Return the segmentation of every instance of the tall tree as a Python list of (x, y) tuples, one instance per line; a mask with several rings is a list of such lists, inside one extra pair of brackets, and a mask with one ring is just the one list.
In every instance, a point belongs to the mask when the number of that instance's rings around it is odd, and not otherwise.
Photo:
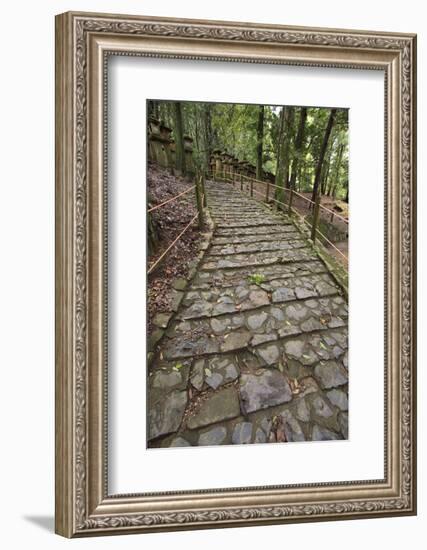
[(296, 180), (297, 174), (299, 171), (299, 167), (301, 163), (301, 159), (304, 139), (305, 126), (307, 117), (307, 108), (302, 106), (300, 113), (298, 128), (295, 144), (294, 157), (292, 163), (291, 175), (290, 184), (290, 188), (295, 189)]
[(289, 164), (290, 156), (291, 130), (293, 125), (294, 113), (294, 107), (284, 106), (282, 109), (280, 117), (280, 127), (278, 145), (277, 161), (275, 182), (276, 184), (276, 200), (283, 202), (284, 200), (284, 188), (289, 186)]
[(316, 199), (317, 194), (319, 190), (319, 186), (321, 181), (321, 177), (322, 169), (329, 138), (332, 130), (336, 113), (336, 109), (331, 109), (324, 135), (320, 151), (316, 168), (314, 183), (313, 186), (312, 199), (313, 203)]
[(334, 178), (331, 183), (329, 189), (329, 193), (330, 197), (332, 195), (335, 199), (335, 194), (339, 181), (339, 177), (342, 158), (343, 151), (344, 147), (343, 144), (340, 144), (337, 156), (337, 160), (336, 161)]
[(204, 158), (205, 170), (208, 171), (209, 169), (209, 161), (213, 148), (213, 142), (212, 119), (212, 104), (206, 103), (203, 106), (203, 124), (204, 146)]
[(185, 176), (186, 174), (185, 152), (183, 135), (184, 135), (183, 121), (181, 103), (179, 102), (174, 102), (175, 126), (174, 130), (175, 140), (175, 148), (176, 168), (179, 175)]
[(256, 159), (256, 177), (259, 181), (263, 179), (263, 147), (264, 125), (264, 106), (260, 104), (259, 108), (257, 128), (257, 136)]

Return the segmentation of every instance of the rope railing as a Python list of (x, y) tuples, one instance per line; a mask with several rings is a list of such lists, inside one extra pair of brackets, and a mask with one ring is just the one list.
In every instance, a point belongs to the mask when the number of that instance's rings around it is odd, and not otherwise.
[(148, 275), (152, 272), (165, 256), (175, 245), (182, 236), (190, 227), (194, 222), (199, 215), (199, 213), (196, 213), (194, 217), (192, 219), (179, 234), (174, 240), (161, 255), (148, 270), (147, 273)]
[[(348, 257), (341, 251), (316, 227), (316, 232), (342, 256), (347, 261), (348, 261)], [(303, 215), (298, 212), (299, 211), (294, 210), (297, 215), (306, 223), (311, 226), (311, 224), (307, 221)], [(286, 207), (288, 207), (288, 205), (282, 202), (275, 199), (270, 199), (273, 200), (273, 201)], [(263, 194), (258, 191), (254, 190), (252, 191), (261, 196), (263, 196)]]
[[(260, 183), (270, 187), (273, 187), (289, 193), (291, 189), (284, 187), (280, 186), (271, 182), (268, 182), (247, 176), (243, 174), (239, 174), (239, 177), (241, 177), (249, 182)], [(319, 203), (319, 208), (327, 212), (333, 216), (339, 219), (348, 225), (349, 223), (348, 219), (345, 218), (339, 214)], [(313, 205), (316, 203), (293, 189), (292, 190), (293, 193)], [(229, 178), (230, 181), (235, 182), (234, 178)], [(274, 200), (273, 198), (269, 200)]]
[(157, 209), (162, 207), (167, 204), (176, 200), (180, 197), (187, 193), (195, 188), (195, 185), (188, 188), (182, 192), (175, 196), (159, 204), (154, 206), (147, 210), (147, 212), (151, 212), (157, 210)]
[[(348, 262), (348, 256), (341, 251), (329, 238), (316, 227), (313, 228), (313, 224), (308, 221), (305, 216), (300, 213), (294, 208), (291, 210), (305, 223), (314, 229), (314, 232), (319, 235), (323, 239)], [(276, 185), (269, 182), (263, 182), (263, 181), (248, 177), (242, 174), (241, 176), (250, 183), (259, 182), (279, 188), (284, 191), (291, 192), (291, 190)], [(222, 174), (221, 178), (233, 184), (240, 183), (234, 177), (232, 178), (225, 174)], [(289, 205), (272, 197), (268, 199), (286, 208), (290, 208)], [(264, 194), (255, 189), (252, 184), (250, 191), (264, 198)], [(316, 203), (293, 190), (292, 193), (294, 193), (316, 206)], [(324, 208), (338, 217), (341, 217), (325, 207)], [(342, 219), (348, 223), (348, 221), (343, 218)], [(322, 205), (318, 204), (319, 208)], [(213, 174), (214, 178), (215, 174)]]
[(175, 239), (157, 259), (147, 271), (147, 275), (151, 274), (171, 249), (175, 246), (178, 241), (198, 217), (199, 221), (199, 228), (202, 229), (204, 224), (204, 212), (203, 210), (206, 205), (206, 196), (204, 188), (204, 176), (198, 172), (195, 179), (195, 184), (187, 188), (175, 196), (160, 203), (148, 209), (147, 214), (157, 210), (175, 201), (179, 198), (193, 190), (195, 190), (195, 194), (197, 207), (197, 212), (191, 220)]

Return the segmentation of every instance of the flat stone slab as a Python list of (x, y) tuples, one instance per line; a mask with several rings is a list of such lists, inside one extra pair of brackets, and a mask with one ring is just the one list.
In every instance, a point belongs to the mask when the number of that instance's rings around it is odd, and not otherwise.
[(240, 415), (240, 409), (238, 396), (234, 387), (228, 387), (214, 393), (201, 403), (201, 405), (197, 412), (188, 418), (187, 423), (187, 427), (190, 429), (195, 429), (212, 424), (225, 420), (236, 417)]
[(187, 402), (187, 392), (176, 390), (165, 395), (164, 399), (158, 401), (149, 407), (149, 439), (151, 439), (177, 431), (181, 423)]
[(316, 259), (315, 253), (308, 247), (301, 248), (285, 250), (262, 252), (255, 252), (251, 254), (239, 254), (223, 257), (212, 256), (208, 255), (200, 268), (204, 270), (213, 270), (246, 266), (260, 266), (284, 262), (291, 262), (312, 260)]
[(240, 378), (240, 394), (245, 412), (248, 413), (290, 401), (292, 398), (292, 393), (289, 385), (286, 379), (279, 371), (266, 369), (259, 374), (242, 374)]
[[(244, 349), (249, 345), (258, 347), (262, 342), (315, 332), (322, 332), (335, 327), (346, 328), (348, 314), (347, 305), (342, 297), (338, 296), (333, 298), (324, 298), (313, 300), (310, 307), (305, 303), (287, 303), (264, 307), (248, 312), (225, 314), (218, 318), (204, 318), (175, 321), (168, 330), (163, 342), (162, 352), (166, 359), (173, 360)], [(320, 359), (338, 358), (339, 354), (344, 354), (347, 348), (347, 336), (337, 331), (332, 332), (337, 335), (339, 342), (328, 333), (330, 344), (313, 334), (313, 343), (317, 343), (319, 347), (313, 351), (303, 352), (301, 356), (298, 351), (299, 343), (287, 343), (287, 353), (302, 362), (309, 361), (310, 356)]]
[(265, 282), (263, 273), (253, 273), (236, 282), (234, 286), (221, 286), (209, 287), (205, 290), (191, 288), (186, 294), (182, 302), (183, 306), (180, 311), (178, 317), (182, 319), (217, 316), (226, 313), (242, 312), (266, 305), (292, 301), (314, 297), (324, 297), (336, 295), (341, 291), (329, 274), (313, 274), (308, 276), (277, 279)]
[(346, 384), (348, 381), (348, 375), (346, 371), (340, 364), (335, 361), (325, 361), (327, 362), (322, 362), (315, 367), (314, 372), (315, 377), (319, 382), (322, 388), (327, 389), (332, 388)]
[(233, 234), (225, 236), (217, 236), (213, 238), (211, 243), (213, 247), (222, 245), (267, 242), (277, 242), (283, 239), (288, 239), (299, 240), (303, 239), (302, 235), (292, 226), (283, 226), (273, 232), (259, 233), (254, 235), (252, 231), (247, 234)]
[(282, 241), (278, 240), (271, 242), (260, 242), (237, 244), (214, 245), (210, 248), (209, 255), (212, 256), (227, 256), (237, 254), (247, 254), (257, 252), (294, 250), (308, 246), (302, 238), (297, 239), (287, 239)]
[(261, 266), (257, 267), (256, 271), (251, 267), (245, 266), (228, 270), (208, 271), (198, 271), (191, 285), (191, 289), (203, 288), (208, 289), (215, 287), (223, 288), (237, 286), (243, 281), (247, 281), (249, 276), (257, 274), (262, 276), (264, 283), (277, 279), (288, 279), (326, 272), (326, 266), (318, 260), (305, 262), (285, 263), (275, 265)]

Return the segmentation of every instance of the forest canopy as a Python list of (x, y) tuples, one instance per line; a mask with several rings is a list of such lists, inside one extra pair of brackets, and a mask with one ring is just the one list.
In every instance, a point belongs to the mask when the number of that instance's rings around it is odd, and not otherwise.
[(268, 175), (275, 178), (276, 184), (303, 192), (326, 195), (348, 202), (348, 109), (334, 108), (219, 103), (148, 101), (148, 114), (173, 130), (172, 137), (178, 145), (184, 133), (194, 139), (193, 157), (197, 166), (208, 171), (210, 156), (214, 150), (219, 149), (228, 153), (240, 160), (249, 162), (256, 167), (257, 180)]

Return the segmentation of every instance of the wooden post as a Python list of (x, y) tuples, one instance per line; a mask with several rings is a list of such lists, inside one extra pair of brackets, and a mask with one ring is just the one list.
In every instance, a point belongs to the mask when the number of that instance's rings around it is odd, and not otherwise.
[(240, 190), (243, 191), (243, 175), (244, 174), (240, 173)]
[(332, 223), (334, 218), (334, 213), (332, 212), (331, 214), (330, 223)]
[(199, 230), (203, 228), (203, 205), (202, 201), (203, 201), (202, 195), (201, 184), (201, 176), (197, 175), (195, 181), (196, 199), (197, 203), (198, 215)]
[(291, 214), (292, 203), (293, 199), (293, 189), (291, 186), (290, 191), (288, 207), (288, 214)]
[(269, 191), (270, 183), (271, 182), (267, 181), (266, 188), (266, 203), (268, 203), (269, 199)]
[(253, 197), (253, 189), (254, 181), (251, 177), (250, 184), (250, 196)]
[(314, 243), (316, 239), (316, 230), (318, 221), (319, 213), (320, 198), (320, 194), (319, 192), (316, 196), (315, 202), (313, 210), (312, 226), (311, 233), (311, 238)]

